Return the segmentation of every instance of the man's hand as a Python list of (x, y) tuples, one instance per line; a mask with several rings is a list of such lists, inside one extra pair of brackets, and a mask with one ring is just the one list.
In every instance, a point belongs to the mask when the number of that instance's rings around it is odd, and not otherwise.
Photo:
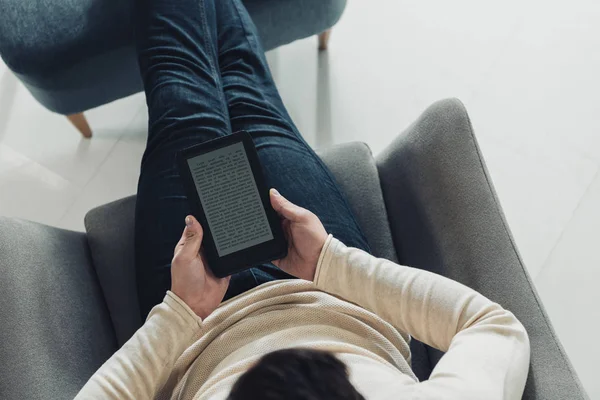
[(285, 199), (277, 190), (271, 188), (270, 195), (271, 203), (276, 212), (283, 218), (282, 224), (288, 243), (288, 252), (286, 257), (272, 262), (286, 272), (299, 278), (310, 281), (314, 280), (318, 259), (328, 236), (321, 222), (317, 216), (308, 210), (298, 206)]
[(228, 287), (230, 278), (216, 278), (208, 267), (204, 255), (200, 250), (203, 237), (203, 229), (197, 220), (192, 216), (186, 216), (186, 225), (181, 238), (175, 248), (174, 255), (171, 266), (171, 274), (172, 280), (171, 291), (187, 304), (198, 316), (204, 319), (218, 307), (222, 300)]

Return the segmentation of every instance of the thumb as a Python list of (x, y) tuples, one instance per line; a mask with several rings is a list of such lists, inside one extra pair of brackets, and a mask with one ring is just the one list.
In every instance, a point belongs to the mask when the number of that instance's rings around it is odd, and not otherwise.
[(201, 245), (203, 237), (203, 230), (199, 222), (192, 216), (187, 216), (185, 220), (186, 225), (179, 243), (180, 247), (179, 252), (180, 256), (186, 259), (192, 259), (198, 255)]
[(283, 217), (293, 222), (300, 222), (306, 214), (307, 210), (294, 204), (281, 195), (276, 189), (270, 189), (270, 197), (271, 203), (275, 211)]

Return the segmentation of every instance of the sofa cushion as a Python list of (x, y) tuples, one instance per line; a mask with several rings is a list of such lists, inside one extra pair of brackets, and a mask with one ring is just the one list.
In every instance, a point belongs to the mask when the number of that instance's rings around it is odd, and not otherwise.
[[(134, 256), (134, 221), (135, 197), (131, 196), (102, 206), (92, 210), (86, 215), (85, 224), (92, 256), (111, 316), (120, 346), (126, 342), (141, 324), (135, 281)], [(351, 143), (338, 146), (320, 153), (323, 160), (331, 170), (342, 189), (345, 193), (360, 225), (364, 232), (374, 255), (394, 260), (397, 259), (393, 245), (375, 164), (368, 147), (362, 143)]]

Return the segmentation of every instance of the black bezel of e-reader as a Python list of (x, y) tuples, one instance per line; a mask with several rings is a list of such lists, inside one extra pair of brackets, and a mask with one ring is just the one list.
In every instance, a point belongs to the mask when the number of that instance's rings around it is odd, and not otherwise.
[[(217, 277), (224, 277), (249, 268), (256, 265), (270, 262), (284, 257), (287, 253), (287, 243), (281, 225), (280, 218), (272, 207), (270, 200), (269, 191), (265, 183), (262, 169), (255, 146), (250, 135), (246, 131), (241, 131), (202, 143), (179, 152), (177, 160), (184, 186), (193, 214), (201, 224), (204, 230), (203, 245), (204, 252), (210, 268)], [(202, 206), (199, 195), (196, 190), (196, 186), (187, 160), (192, 158), (239, 142), (242, 142), (247, 157), (255, 180), (262, 204), (264, 208), (273, 235), (273, 239), (221, 257), (219, 256), (214, 242), (212, 233)]]

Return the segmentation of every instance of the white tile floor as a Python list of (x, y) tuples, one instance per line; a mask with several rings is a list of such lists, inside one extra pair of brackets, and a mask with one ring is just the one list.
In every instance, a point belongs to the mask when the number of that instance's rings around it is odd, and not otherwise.
[[(526, 2), (511, 0), (494, 3), (471, 0), (441, 1), (375, 0), (367, 2), (350, 1), (346, 12), (332, 34), (330, 50), (318, 56), (314, 37), (298, 42), (268, 54), (274, 74), (288, 108), (309, 143), (318, 147), (354, 140), (366, 141), (377, 154), (432, 101), (451, 96), (462, 98), (468, 108), (505, 212), (521, 251), (560, 336), (592, 399), (600, 397), (600, 382), (595, 375), (594, 361), (600, 358), (596, 335), (600, 322), (600, 291), (596, 289), (600, 280), (600, 257), (595, 247), (600, 244), (600, 74), (600, 2), (594, 0), (554, 1), (530, 0)], [(95, 136), (91, 141), (82, 140), (63, 117), (49, 113), (35, 101), (4, 65), (0, 63), (0, 215), (15, 216), (82, 231), (84, 213), (94, 206), (134, 193), (145, 139), (147, 111), (141, 94), (87, 112)]]

